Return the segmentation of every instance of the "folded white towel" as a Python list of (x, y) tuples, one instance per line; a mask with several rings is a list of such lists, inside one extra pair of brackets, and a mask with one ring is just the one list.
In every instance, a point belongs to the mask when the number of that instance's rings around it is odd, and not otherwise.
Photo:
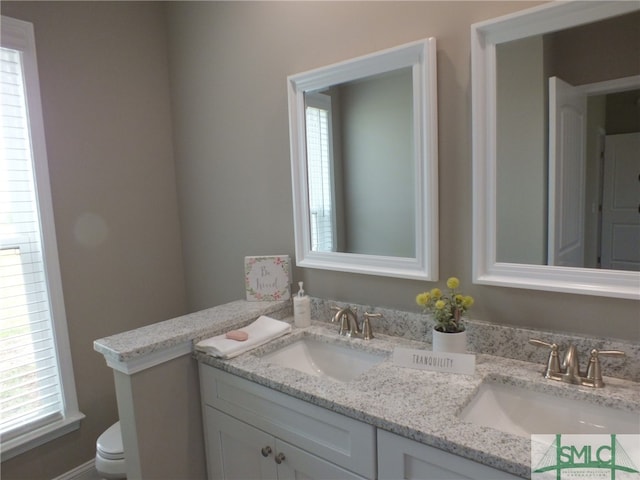
[(292, 328), (290, 324), (285, 322), (268, 317), (263, 315), (249, 325), (238, 330), (245, 331), (248, 335), (247, 341), (237, 341), (225, 337), (226, 333), (198, 342), (195, 347), (198, 350), (219, 358), (232, 358), (264, 344), (287, 333), (291, 332)]

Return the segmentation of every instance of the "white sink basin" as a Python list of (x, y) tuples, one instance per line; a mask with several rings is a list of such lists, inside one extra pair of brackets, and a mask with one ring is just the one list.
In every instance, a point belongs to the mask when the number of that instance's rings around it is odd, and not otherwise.
[(488, 382), (480, 385), (479, 390), (470, 403), (459, 415), (462, 420), (481, 425), (491, 427), (509, 433), (527, 437), (533, 434), (578, 434), (599, 433), (636, 434), (640, 433), (640, 414), (592, 404), (534, 391), (519, 387)]
[(322, 342), (308, 338), (304, 338), (263, 356), (265, 360), (274, 364), (298, 370), (311, 375), (328, 377), (338, 381), (347, 382), (367, 371), (374, 366), (384, 360), (384, 356), (363, 351), (336, 344)]

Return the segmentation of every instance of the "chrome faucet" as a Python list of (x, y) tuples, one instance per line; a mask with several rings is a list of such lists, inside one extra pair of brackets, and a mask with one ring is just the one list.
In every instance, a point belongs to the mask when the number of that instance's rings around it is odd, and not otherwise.
[(579, 366), (578, 352), (576, 347), (570, 344), (567, 349), (566, 353), (561, 363), (559, 360), (558, 345), (554, 343), (549, 343), (534, 339), (530, 339), (529, 343), (536, 346), (550, 348), (550, 353), (544, 375), (545, 378), (566, 383), (600, 388), (604, 386), (599, 356), (605, 356), (620, 357), (625, 356), (624, 352), (616, 350), (600, 350), (595, 349), (591, 350), (589, 364), (585, 375), (581, 374)]
[(347, 337), (358, 336), (362, 334), (358, 322), (357, 315), (353, 312), (349, 306), (340, 308), (338, 307), (332, 307), (332, 310), (336, 311), (335, 315), (332, 318), (331, 323), (340, 322), (339, 330), (339, 334)]

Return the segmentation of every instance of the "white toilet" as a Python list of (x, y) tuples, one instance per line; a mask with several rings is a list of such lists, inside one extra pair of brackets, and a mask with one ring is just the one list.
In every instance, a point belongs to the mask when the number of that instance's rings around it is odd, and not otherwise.
[(126, 479), (126, 474), (125, 461), (120, 422), (116, 422), (103, 433), (99, 437), (96, 442), (96, 447), (95, 468), (99, 475), (106, 479)]

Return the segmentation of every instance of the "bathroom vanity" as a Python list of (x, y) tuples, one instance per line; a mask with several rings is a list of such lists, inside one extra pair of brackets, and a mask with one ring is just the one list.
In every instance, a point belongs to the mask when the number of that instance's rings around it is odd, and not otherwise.
[[(490, 479), (530, 477), (530, 435), (520, 428), (489, 423), (492, 427), (465, 418), (464, 412), (483, 385), (495, 385), (514, 393), (520, 389), (527, 396), (546, 395), (550, 398), (565, 397), (572, 405), (589, 404), (595, 408), (612, 408), (636, 426), (622, 433), (640, 432), (640, 403), (636, 398), (638, 383), (608, 378), (607, 389), (590, 389), (552, 382), (541, 377), (543, 365), (487, 355), (478, 355), (475, 375), (461, 375), (403, 368), (393, 363), (392, 352), (397, 347), (429, 349), (424, 343), (380, 334), (370, 341), (339, 336), (335, 324), (314, 321), (311, 327), (300, 329), (257, 349), (230, 360), (223, 360), (198, 352), (206, 450), (209, 478), (292, 478), (298, 473), (310, 478), (411, 478), (434, 479), (449, 478)], [(336, 380), (332, 365), (313, 374), (300, 364), (282, 365), (273, 354), (297, 343), (309, 340), (378, 356), (382, 359), (349, 381)], [(342, 367), (349, 369), (348, 358)]]
[[(486, 385), (524, 390), (532, 396), (546, 394), (562, 400), (600, 406), (638, 417), (640, 410), (640, 345), (508, 327), (469, 321), (470, 349), (478, 353), (474, 375), (460, 375), (402, 368), (393, 363), (391, 356), (396, 347), (430, 350), (425, 315), (368, 307), (384, 315), (374, 323), (375, 338), (368, 341), (338, 335), (338, 326), (329, 322), (331, 301), (313, 298), (312, 307), (313, 324), (230, 360), (223, 360), (192, 350), (196, 342), (247, 325), (262, 314), (292, 322), (290, 302), (234, 302), (95, 341), (94, 347), (113, 368), (129, 478), (203, 478), (206, 460), (208, 478), (247, 476), (288, 478), (293, 472), (328, 478), (443, 478), (450, 471), (457, 478), (528, 478), (530, 474), (530, 437), (464, 419), (463, 412)], [(561, 344), (574, 343), (582, 353), (592, 348), (625, 350), (628, 358), (603, 360), (606, 387), (597, 389), (553, 382), (542, 378), (546, 352), (527, 343), (532, 336)], [(337, 358), (347, 350), (352, 360), (360, 353), (379, 359), (340, 382), (334, 369), (318, 377), (278, 361), (276, 353), (305, 338), (337, 350), (329, 356)]]
[(203, 362), (200, 366), (201, 385), (208, 474), (210, 479), (237, 478), (309, 478), (372, 479), (422, 478), (442, 479), (444, 472), (455, 473), (457, 478), (494, 479), (514, 479), (519, 477), (457, 456), (375, 427), (369, 424), (298, 399), (212, 367)]
[(353, 479), (372, 478), (389, 479), (406, 478), (409, 474), (424, 478), (442, 478), (445, 471), (457, 473), (458, 478), (508, 479), (517, 477), (377, 428), (369, 424), (328, 410), (208, 366), (201, 363), (200, 371), (209, 478), (296, 478), (301, 474), (306, 478), (328, 478)]

